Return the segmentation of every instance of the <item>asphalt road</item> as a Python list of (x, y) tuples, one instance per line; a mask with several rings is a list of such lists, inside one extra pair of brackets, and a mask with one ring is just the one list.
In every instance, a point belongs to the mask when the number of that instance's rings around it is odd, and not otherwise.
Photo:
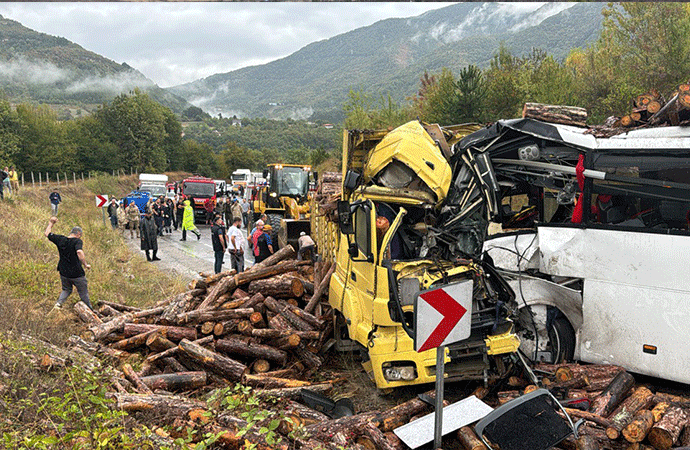
[[(181, 230), (173, 231), (172, 235), (167, 233), (162, 237), (158, 236), (158, 257), (162, 260), (151, 263), (158, 266), (162, 271), (191, 279), (197, 276), (200, 272), (213, 273), (214, 269), (214, 254), (211, 239), (210, 226), (196, 225), (201, 233), (201, 240), (197, 239), (193, 233), (187, 232), (187, 241), (181, 241)], [(140, 250), (140, 243), (135, 235), (134, 239), (129, 239), (129, 231), (126, 229), (125, 239), (132, 250), (144, 257), (144, 252)], [(245, 252), (245, 269), (253, 265), (253, 257), (250, 252)], [(226, 253), (224, 259), (223, 270), (231, 269), (230, 254)], [(246, 230), (242, 229), (243, 234), (246, 238)]]

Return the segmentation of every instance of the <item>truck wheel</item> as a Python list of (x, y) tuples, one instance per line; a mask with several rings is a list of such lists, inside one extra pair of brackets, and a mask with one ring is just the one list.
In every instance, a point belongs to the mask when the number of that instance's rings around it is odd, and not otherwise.
[(575, 345), (575, 334), (571, 325), (563, 313), (555, 307), (544, 305), (534, 305), (520, 310), (518, 322), (518, 335), (521, 341), (520, 350), (528, 357), (534, 361), (539, 361), (551, 364), (573, 360)]
[(271, 225), (272, 229), (271, 234), (271, 239), (273, 244), (274, 252), (280, 248), (279, 237), (281, 230), (281, 225), (282, 215), (276, 214), (267, 214), (267, 223)]

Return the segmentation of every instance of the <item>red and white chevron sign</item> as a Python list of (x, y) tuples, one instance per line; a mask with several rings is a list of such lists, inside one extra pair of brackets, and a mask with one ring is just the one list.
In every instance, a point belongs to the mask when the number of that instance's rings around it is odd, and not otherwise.
[(473, 284), (472, 280), (465, 280), (460, 282), (447, 285), (419, 293), (415, 300), (415, 351), (420, 352), (456, 342), (469, 338), (471, 331), (471, 319)]
[(97, 207), (102, 207), (107, 203), (108, 199), (108, 195), (96, 195), (95, 198)]

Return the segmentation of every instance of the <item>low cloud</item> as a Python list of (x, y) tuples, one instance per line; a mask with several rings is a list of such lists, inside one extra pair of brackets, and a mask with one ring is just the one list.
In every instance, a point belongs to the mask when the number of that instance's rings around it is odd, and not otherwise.
[(0, 63), (0, 80), (16, 83), (25, 83), (37, 85), (49, 85), (70, 80), (69, 71), (57, 67), (50, 62), (40, 61), (31, 61), (24, 58), (20, 58)]
[(112, 94), (117, 94), (131, 90), (137, 87), (143, 88), (152, 87), (154, 84), (150, 81), (143, 78), (138, 74), (130, 72), (123, 73), (101, 77), (90, 76), (72, 83), (65, 89), (68, 93), (72, 94), (84, 92), (106, 92)]

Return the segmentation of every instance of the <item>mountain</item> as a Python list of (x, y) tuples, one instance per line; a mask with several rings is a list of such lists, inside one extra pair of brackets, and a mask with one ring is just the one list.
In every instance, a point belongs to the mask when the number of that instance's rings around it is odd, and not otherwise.
[(459, 3), (411, 18), (385, 20), (321, 41), (313, 43), (286, 57), (264, 65), (248, 67), (173, 87), (168, 89), (213, 114), (248, 116), (307, 118), (314, 114), (324, 117), (341, 110), (350, 90), (362, 90), (375, 96), (390, 94), (394, 100), (400, 101), (415, 94), (419, 86), (419, 79), (425, 70), (434, 73), (445, 67), (455, 71), (470, 64), (486, 67), (502, 41), (515, 55), (523, 55), (538, 47), (557, 58), (564, 58), (572, 48), (586, 46), (598, 37), (602, 22), (601, 10), (603, 3), (548, 3), (540, 7), (501, 3)]
[(139, 88), (160, 103), (169, 107), (174, 111), (179, 112), (191, 105), (182, 98), (157, 86), (142, 74), (125, 63), (120, 64), (89, 51), (64, 38), (37, 32), (25, 27), (18, 22), (0, 17), (0, 92), (13, 102), (33, 102), (57, 105), (71, 105), (75, 106), (98, 105), (110, 100), (121, 93)]

